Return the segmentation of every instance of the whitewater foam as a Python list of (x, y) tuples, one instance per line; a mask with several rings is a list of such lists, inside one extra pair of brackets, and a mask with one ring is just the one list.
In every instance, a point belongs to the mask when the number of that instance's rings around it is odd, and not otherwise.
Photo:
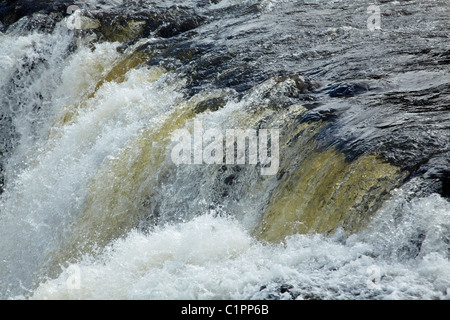
[[(386, 204), (376, 219), (386, 221), (380, 224), (376, 221), (364, 232), (347, 238), (340, 233), (328, 238), (321, 235), (295, 235), (287, 238), (285, 244), (276, 245), (255, 241), (237, 220), (210, 214), (198, 217), (184, 223), (166, 224), (149, 233), (131, 232), (126, 238), (115, 241), (101, 256), (94, 258), (86, 256), (75, 268), (79, 272), (80, 285), (77, 289), (66, 286), (72, 275), (73, 266), (69, 267), (58, 278), (42, 284), (29, 298), (38, 299), (259, 299), (277, 295), (281, 299), (318, 299), (445, 299), (449, 297), (450, 279), (450, 264), (446, 250), (442, 250), (442, 241), (434, 241), (438, 238), (446, 237), (450, 211), (450, 203), (437, 195), (406, 202), (401, 194)], [(409, 228), (411, 220), (420, 220), (422, 229), (426, 236), (419, 254), (414, 257), (403, 257), (397, 253), (407, 244), (414, 229)], [(278, 289), (283, 285), (291, 289), (282, 292)], [(378, 272), (379, 278), (372, 278), (373, 270)], [(398, 220), (395, 224), (388, 222), (396, 216)]]

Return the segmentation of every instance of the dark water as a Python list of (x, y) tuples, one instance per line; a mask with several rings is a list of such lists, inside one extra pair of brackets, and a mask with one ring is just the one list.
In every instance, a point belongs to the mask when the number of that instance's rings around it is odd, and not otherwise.
[[(447, 298), (450, 281), (448, 270), (448, 207), (450, 167), (450, 32), (450, 6), (444, 1), (379, 1), (379, 27), (374, 30), (369, 1), (168, 1), (91, 1), (76, 4), (82, 11), (84, 29), (69, 27), (68, 1), (5, 1), (0, 4), (2, 67), (0, 109), (0, 184), (2, 192), (0, 230), (22, 230), (5, 232), (2, 238), (1, 297), (24, 296), (51, 297), (52, 287), (58, 288), (54, 297), (86, 298), (90, 289), (61, 289), (70, 273), (66, 267), (72, 262), (90, 280), (96, 268), (100, 289), (109, 282), (118, 285), (90, 295), (109, 299), (123, 294), (126, 298), (177, 298), (182, 290), (188, 298)], [(205, 166), (174, 168), (170, 161), (144, 156), (165, 153), (163, 145), (170, 133), (185, 126), (175, 121), (178, 117), (187, 124), (194, 119), (205, 121), (205, 125), (218, 127), (275, 128), (281, 131), (280, 168), (274, 177), (264, 177), (248, 166)], [(163, 264), (157, 254), (142, 262), (147, 268), (140, 279), (127, 279), (131, 271), (118, 270), (112, 262), (109, 271), (101, 270), (99, 261), (129, 261), (122, 253), (135, 247), (152, 252), (164, 252)], [(235, 287), (222, 284), (239, 274), (217, 270), (238, 270), (236, 265), (257, 269), (257, 280), (246, 274)], [(197, 280), (200, 287), (172, 286), (179, 279), (169, 264), (180, 273)], [(382, 287), (373, 288), (366, 282), (372, 270), (385, 270)], [(205, 243), (225, 243), (224, 252), (235, 252), (230, 256), (215, 256)], [(139, 79), (157, 70), (166, 75), (152, 83)], [(205, 257), (194, 262), (179, 252), (192, 249), (192, 255)], [(82, 260), (81, 256), (100, 252), (102, 258)], [(208, 233), (210, 227), (220, 229), (217, 238)], [(237, 219), (238, 226), (223, 220), (223, 216)], [(359, 279), (350, 279), (352, 262)], [(191, 264), (205, 269), (200, 273), (187, 268)], [(195, 225), (205, 239), (195, 240)], [(131, 285), (132, 289), (124, 295), (118, 288)], [(44, 286), (45, 275), (57, 279)], [(266, 261), (268, 267), (262, 271), (257, 261)], [(442, 269), (430, 270), (431, 259)], [(118, 249), (103, 249), (118, 241)], [(222, 285), (207, 282), (220, 277)], [(185, 246), (172, 239), (186, 238)], [(286, 247), (276, 247), (279, 241), (287, 241)], [(202, 284), (211, 294), (202, 295)], [(168, 222), (168, 229), (154, 229)], [(214, 217), (200, 218), (209, 211)], [(160, 276), (168, 282), (155, 283)], [(259, 241), (271, 241), (265, 248)], [(211, 268), (210, 261), (222, 261)], [(209, 280), (199, 277), (203, 271)], [(166, 292), (156, 289), (166, 285)]]

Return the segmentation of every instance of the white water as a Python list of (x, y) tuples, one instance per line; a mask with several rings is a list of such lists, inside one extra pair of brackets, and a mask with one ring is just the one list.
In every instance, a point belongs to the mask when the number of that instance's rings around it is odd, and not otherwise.
[[(155, 83), (145, 82), (145, 75), (138, 70), (131, 72), (124, 84), (108, 84), (102, 87), (81, 111), (78, 122), (65, 127), (52, 127), (53, 121), (69, 102), (77, 101), (93, 88), (102, 75), (102, 69), (106, 72), (116, 57), (115, 48), (117, 44), (98, 45), (94, 53), (84, 47), (71, 57), (53, 64), (42, 73), (22, 76), (34, 84), (23, 93), (24, 101), (15, 117), (15, 126), (21, 134), (21, 138), (5, 169), (9, 187), (2, 197), (0, 204), (1, 215), (0, 250), (2, 258), (0, 272), (3, 291), (12, 282), (20, 280), (25, 287), (30, 284), (32, 275), (44, 255), (50, 251), (77, 216), (83, 203), (89, 183), (101, 163), (110, 157), (159, 113), (170, 107), (179, 96), (166, 84), (163, 90)], [(72, 37), (62, 28), (53, 35), (42, 35), (35, 33), (20, 39), (21, 47), (12, 46), (9, 36), (2, 37), (2, 52), (8, 53), (12, 47), (17, 57), (30, 57), (30, 51), (34, 42), (44, 46), (63, 41), (67, 45)], [(38, 132), (32, 132), (33, 122), (26, 117), (35, 102), (34, 91), (47, 93), (47, 109), (42, 108), (44, 121)], [(58, 47), (44, 57), (52, 61), (63, 55), (67, 49), (63, 47)], [(3, 76), (7, 79), (10, 66), (5, 64)]]
[[(184, 101), (177, 85), (183, 81), (168, 73), (155, 81), (148, 79), (149, 69), (131, 70), (123, 83), (106, 83), (88, 100), (74, 123), (64, 126), (53, 126), (54, 120), (68, 104), (84, 99), (118, 57), (115, 49), (118, 44), (101, 44), (93, 51), (84, 47), (68, 57), (64, 54), (72, 36), (63, 27), (51, 35), (33, 34), (19, 37), (13, 34), (0, 36), (1, 69), (0, 84), (5, 85), (21, 58), (37, 59), (39, 51), (49, 62), (47, 68), (28, 74), (24, 69), (20, 79), (32, 83), (21, 92), (23, 102), (13, 120), (21, 138), (5, 169), (9, 185), (0, 200), (0, 293), (3, 298), (22, 299), (255, 299), (278, 294), (277, 287), (286, 284), (292, 286), (290, 292), (299, 298), (347, 299), (364, 298), (395, 299), (447, 299), (450, 293), (450, 264), (449, 259), (450, 203), (437, 195), (412, 199), (406, 190), (397, 190), (365, 231), (347, 238), (339, 233), (331, 238), (318, 235), (296, 235), (288, 238), (285, 245), (264, 244), (251, 237), (250, 232), (257, 218), (259, 197), (250, 198), (238, 204), (232, 203), (221, 211), (208, 210), (208, 198), (213, 181), (208, 181), (208, 168), (197, 169), (188, 167), (177, 171), (174, 187), (159, 191), (168, 198), (162, 214), (174, 211), (185, 215), (186, 221), (168, 222), (147, 233), (132, 231), (123, 238), (115, 240), (101, 255), (93, 257), (85, 256), (80, 262), (69, 267), (56, 279), (40, 282), (36, 288), (32, 287), (35, 274), (43, 260), (70, 231), (70, 226), (81, 213), (89, 185), (101, 165), (111, 159), (143, 129), (156, 124), (164, 114), (171, 111)], [(226, 107), (211, 118), (202, 116), (206, 123), (219, 126), (243, 105), (229, 102)], [(36, 102), (36, 92), (41, 92), (46, 103), (34, 119), (28, 119)], [(409, 254), (416, 246), (410, 242), (419, 234), (425, 235), (419, 255)], [(202, 179), (204, 188), (199, 191), (192, 177)], [(292, 298), (288, 292), (279, 294), (279, 298)], [(192, 205), (185, 205), (188, 198), (193, 197)], [(259, 196), (265, 196), (267, 192), (259, 190)], [(256, 98), (250, 94), (247, 103)], [(42, 47), (41, 51), (32, 48), (36, 45)]]
[[(196, 218), (189, 222), (163, 226), (147, 235), (133, 231), (125, 239), (114, 242), (101, 257), (91, 259), (87, 257), (79, 264), (71, 266), (57, 279), (41, 285), (32, 295), (32, 299), (250, 299), (266, 298), (267, 292), (281, 284), (293, 285), (291, 292), (306, 296), (327, 299), (375, 298), (380, 299), (449, 299), (450, 283), (450, 263), (441, 239), (448, 237), (450, 210), (449, 203), (436, 195), (406, 203), (400, 194), (386, 205), (378, 217), (367, 231), (341, 242), (338, 236), (329, 239), (318, 235), (298, 235), (288, 238), (285, 245), (265, 245), (252, 239), (241, 224), (227, 218), (215, 217), (209, 214)], [(406, 243), (418, 226), (427, 234), (418, 257), (404, 260), (398, 257), (396, 251)], [(284, 293), (279, 297), (290, 299), (290, 293)], [(261, 286), (267, 286), (265, 290), (260, 291)]]

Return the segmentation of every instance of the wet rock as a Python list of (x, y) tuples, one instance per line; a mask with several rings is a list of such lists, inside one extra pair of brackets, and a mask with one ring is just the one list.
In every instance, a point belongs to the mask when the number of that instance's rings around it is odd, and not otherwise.
[(155, 34), (159, 36), (165, 38), (170, 38), (179, 35), (183, 33), (194, 29), (200, 25), (204, 20), (202, 17), (186, 15), (182, 15), (179, 20), (177, 19), (161, 26)]
[(100, 40), (109, 41), (132, 42), (142, 38), (151, 36), (161, 38), (170, 38), (178, 36), (186, 32), (197, 28), (201, 23), (205, 21), (204, 17), (198, 15), (191, 9), (179, 6), (175, 6), (168, 8), (162, 8), (154, 7), (150, 8), (140, 7), (135, 7), (134, 10), (127, 11), (123, 11), (123, 8), (119, 7), (109, 12), (98, 12), (92, 11), (93, 17), (99, 20), (100, 26), (94, 30)]
[(214, 98), (207, 100), (198, 103), (194, 110), (197, 113), (202, 113), (206, 111), (216, 111), (222, 108), (226, 104), (226, 100), (221, 97), (217, 97), (219, 98)]
[(369, 85), (366, 83), (343, 83), (339, 84), (332, 85), (327, 89), (330, 97), (350, 97), (368, 92), (370, 89)]
[(421, 191), (424, 192), (424, 196), (428, 195), (432, 193), (440, 193), (443, 197), (450, 198), (450, 152), (447, 152), (436, 156), (432, 158), (423, 165), (416, 171), (415, 176), (420, 176), (428, 182), (424, 185)]
[(145, 31), (146, 23), (144, 20), (130, 19), (123, 17), (118, 17), (115, 19), (111, 17), (106, 18), (102, 17), (99, 19), (99, 26), (95, 30), (99, 40), (126, 43), (142, 37), (145, 35)]
[(6, 28), (20, 19), (26, 16), (30, 17), (37, 13), (41, 13), (42, 17), (46, 17), (46, 24), (43, 24), (41, 20), (34, 23), (30, 23), (29, 28), (44, 28), (47, 23), (54, 25), (56, 19), (57, 20), (62, 19), (66, 10), (69, 5), (74, 3), (71, 1), (44, 1), (22, 0), (10, 0), (4, 1), (0, 4), (0, 21), (4, 26)]
[(329, 109), (327, 110), (314, 110), (310, 112), (309, 112), (304, 116), (299, 117), (298, 119), (299, 123), (305, 123), (321, 121), (325, 121), (330, 122), (335, 120), (338, 118), (338, 114), (337, 110), (333, 109)]
[(275, 80), (279, 83), (287, 83), (292, 87), (291, 92), (295, 97), (297, 93), (303, 93), (310, 92), (318, 88), (319, 86), (318, 84), (313, 82), (309, 79), (297, 74), (292, 74), (294, 75), (283, 75), (275, 77)]

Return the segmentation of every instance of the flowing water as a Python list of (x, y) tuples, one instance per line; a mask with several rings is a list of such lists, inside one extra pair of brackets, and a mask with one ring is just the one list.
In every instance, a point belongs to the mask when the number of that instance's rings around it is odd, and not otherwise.
[[(448, 299), (450, 295), (450, 88), (450, 5), (445, 1), (379, 1), (379, 15), (371, 18), (370, 2), (306, 0), (188, 1), (34, 1), (20, 0), (0, 3), (0, 299)], [(238, 130), (256, 133), (248, 139), (246, 162), (239, 162), (239, 145), (224, 139)], [(180, 144), (173, 134), (193, 148), (180, 164), (173, 160)], [(258, 140), (259, 156), (252, 161), (252, 142)], [(215, 140), (207, 137), (213, 131)]]

